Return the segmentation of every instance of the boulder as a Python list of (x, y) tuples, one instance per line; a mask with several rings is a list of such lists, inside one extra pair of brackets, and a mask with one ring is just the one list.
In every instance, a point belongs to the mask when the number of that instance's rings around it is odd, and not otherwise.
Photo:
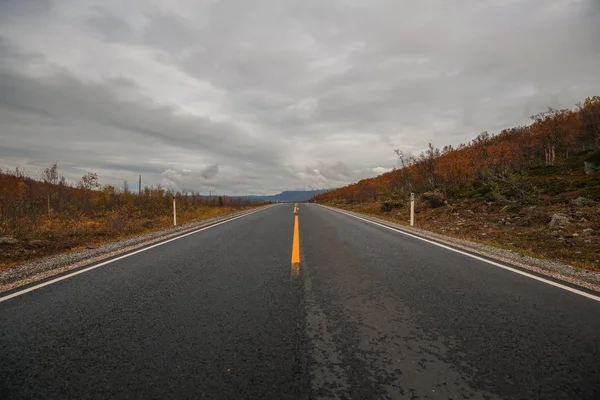
[(548, 225), (550, 229), (559, 229), (564, 228), (568, 223), (569, 225), (569, 220), (567, 216), (563, 214), (557, 213), (552, 215), (550, 223)]
[(381, 212), (389, 212), (396, 208), (400, 208), (404, 205), (400, 202), (392, 201), (386, 201), (381, 203), (380, 208)]
[(0, 245), (10, 245), (19, 243), (19, 240), (11, 237), (0, 237)]
[(446, 199), (446, 197), (444, 193), (440, 192), (424, 192), (421, 197), (421, 201), (425, 203), (431, 208), (437, 208), (443, 206)]
[(41, 240), (31, 240), (27, 242), (27, 243), (24, 247), (28, 249), (37, 249), (44, 248), (47, 244), (45, 241)]
[(144, 228), (149, 229), (153, 228), (154, 226), (153, 222), (151, 221), (145, 221), (142, 225)]
[(577, 199), (571, 200), (571, 204), (572, 204), (579, 207), (590, 205), (594, 205), (594, 201), (588, 199), (583, 197), (578, 197)]
[(586, 174), (592, 174), (600, 172), (600, 151), (594, 153), (587, 157), (584, 161), (584, 169)]
[(600, 172), (600, 163), (595, 162), (591, 161), (585, 161), (584, 164), (584, 169), (586, 174), (591, 174)]

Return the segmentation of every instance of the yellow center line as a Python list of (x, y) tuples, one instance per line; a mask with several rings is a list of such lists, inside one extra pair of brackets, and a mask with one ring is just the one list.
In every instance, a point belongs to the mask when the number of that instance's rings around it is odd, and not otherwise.
[(293, 241), (291, 261), (292, 268), (291, 273), (293, 277), (298, 277), (300, 273), (300, 253), (299, 230), (299, 219), (297, 215), (295, 216), (294, 229)]

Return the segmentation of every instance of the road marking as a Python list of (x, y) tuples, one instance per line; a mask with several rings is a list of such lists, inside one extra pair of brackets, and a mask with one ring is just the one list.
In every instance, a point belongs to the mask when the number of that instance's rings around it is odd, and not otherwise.
[(293, 277), (298, 277), (300, 273), (300, 254), (299, 231), (299, 218), (296, 214), (294, 222), (294, 230), (291, 261), (292, 268), (291, 272)]
[(264, 208), (229, 219), (181, 235), (149, 246), (115, 258), (91, 266), (57, 278), (42, 283), (16, 292), (0, 298), (0, 303), (10, 299), (24, 294), (72, 277), (123, 259), (151, 249), (174, 241), (200, 232), (253, 214), (263, 211), (274, 206), (269, 206)]
[(297, 213), (298, 209), (299, 211), (298, 203), (295, 203), (294, 207), (294, 211), (292, 212)]
[(373, 224), (402, 234), (440, 247), (469, 257), (506, 270), (513, 272), (550, 285), (588, 298), (600, 302), (600, 296), (599, 296), (580, 290), (571, 287), (530, 273), (525, 272), (515, 268), (468, 253), (434, 241), (409, 233), (402, 230), (361, 217), (340, 210), (325, 206), (319, 205), (321, 207)]

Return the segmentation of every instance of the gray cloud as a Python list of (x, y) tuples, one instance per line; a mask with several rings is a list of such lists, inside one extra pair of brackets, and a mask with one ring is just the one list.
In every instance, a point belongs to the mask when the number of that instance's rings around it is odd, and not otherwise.
[(205, 168), (201, 171), (201, 176), (206, 179), (210, 179), (215, 177), (218, 173), (219, 172), (219, 168), (218, 164), (213, 164), (215, 165), (210, 165)]
[(110, 42), (117, 42), (130, 39), (133, 35), (133, 33), (129, 25), (123, 20), (115, 16), (100, 13), (97, 15), (92, 16), (86, 21), (90, 29), (98, 33), (103, 40)]
[(348, 0), (222, 1), (131, 2), (79, 0), (4, 2), (0, 3), (0, 166), (39, 169), (56, 159), (72, 181), (91, 169), (99, 174), (104, 183), (134, 182), (138, 173), (144, 175), (144, 182), (188, 190), (262, 194), (288, 189), (324, 188), (342, 185), (389, 170), (395, 164), (394, 147), (417, 153), (431, 141), (440, 146), (465, 142), (483, 130), (493, 131), (528, 122), (528, 117), (546, 106), (569, 107), (587, 96), (595, 95), (600, 85), (600, 6), (596, 0), (494, 0), (352, 1)]

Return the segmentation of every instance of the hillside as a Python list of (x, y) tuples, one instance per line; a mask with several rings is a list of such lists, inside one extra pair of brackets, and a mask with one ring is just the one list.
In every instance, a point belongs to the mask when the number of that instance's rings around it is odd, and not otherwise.
[(519, 251), (526, 254), (568, 262), (577, 267), (598, 270), (600, 263), (600, 97), (588, 98), (574, 110), (549, 110), (532, 117), (533, 124), (505, 130), (494, 136), (485, 132), (469, 143), (454, 148), (447, 146), (440, 150), (431, 145), (428, 150), (415, 157), (407, 157), (398, 149), (400, 169), (317, 196), (319, 202), (404, 222), (409, 220), (408, 201), (411, 191), (416, 193), (416, 226), (436, 232), (483, 242)]

